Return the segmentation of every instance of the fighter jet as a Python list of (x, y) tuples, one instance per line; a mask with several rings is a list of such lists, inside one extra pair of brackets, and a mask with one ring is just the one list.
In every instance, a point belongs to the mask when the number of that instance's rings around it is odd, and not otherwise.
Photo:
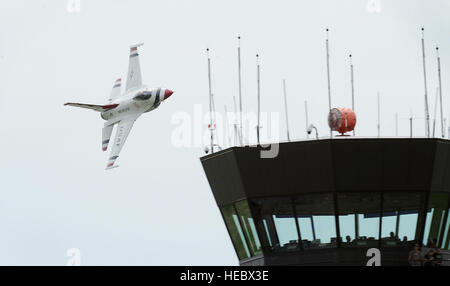
[(121, 94), (121, 78), (117, 79), (114, 84), (107, 104), (101, 105), (68, 102), (63, 105), (66, 105), (90, 109), (99, 112), (102, 119), (106, 120), (102, 132), (102, 150), (106, 151), (110, 145), (110, 139), (114, 126), (117, 125), (114, 141), (112, 145), (112, 150), (106, 168), (107, 169), (118, 167), (114, 165), (135, 121), (144, 113), (151, 111), (159, 107), (161, 103), (171, 96), (174, 92), (169, 89), (160, 87), (156, 88), (150, 88), (142, 84), (141, 69), (140, 70), (139, 56), (137, 48), (144, 44), (139, 44), (130, 47), (129, 65), (126, 86), (124, 92)]

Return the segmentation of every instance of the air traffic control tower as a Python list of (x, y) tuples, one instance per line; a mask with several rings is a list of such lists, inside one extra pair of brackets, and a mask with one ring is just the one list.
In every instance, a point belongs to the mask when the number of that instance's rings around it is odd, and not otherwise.
[(367, 265), (367, 249), (378, 248), (381, 253), (381, 265), (408, 265), (408, 253), (415, 242), (425, 246), (439, 246), (449, 251), (450, 201), (450, 141), (436, 138), (366, 138), (345, 137), (338, 139), (327, 139), (280, 143), (278, 156), (271, 159), (260, 159), (260, 147), (233, 147), (202, 157), (201, 162), (239, 260), (240, 265)]

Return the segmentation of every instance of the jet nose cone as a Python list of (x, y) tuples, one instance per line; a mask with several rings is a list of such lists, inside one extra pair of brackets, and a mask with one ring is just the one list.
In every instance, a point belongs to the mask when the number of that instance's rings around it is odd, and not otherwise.
[(164, 95), (164, 99), (166, 99), (172, 95), (173, 93), (173, 91), (169, 89), (166, 89)]

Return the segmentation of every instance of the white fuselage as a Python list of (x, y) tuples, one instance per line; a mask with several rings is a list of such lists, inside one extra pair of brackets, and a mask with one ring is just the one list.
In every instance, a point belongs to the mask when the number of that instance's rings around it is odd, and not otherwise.
[[(149, 88), (145, 86), (141, 86), (141, 87), (130, 90), (115, 100), (108, 104), (118, 104), (118, 106), (110, 110), (101, 113), (101, 118), (112, 123), (131, 116), (135, 117), (139, 116), (143, 113), (148, 112), (152, 110), (157, 108), (164, 99), (164, 94), (166, 89), (162, 88)], [(138, 97), (142, 94), (141, 98)]]

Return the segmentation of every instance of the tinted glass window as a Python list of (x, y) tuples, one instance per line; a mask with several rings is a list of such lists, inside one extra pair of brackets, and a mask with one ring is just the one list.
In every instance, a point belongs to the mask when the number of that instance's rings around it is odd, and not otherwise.
[(382, 233), (381, 234), (383, 246), (394, 246), (411, 242), (416, 240), (416, 233), (419, 214), (419, 211), (423, 209), (424, 193), (416, 192), (384, 192), (383, 199)]
[(447, 211), (447, 216), (445, 225), (444, 230), (443, 237), (440, 244), (440, 247), (444, 249), (449, 249), (450, 223), (450, 207)]
[(381, 197), (380, 193), (340, 193), (337, 195), (338, 201), (339, 215), (340, 233), (342, 237), (342, 247), (374, 247), (378, 246), (379, 229), (380, 221)]
[(261, 249), (261, 245), (259, 240), (254, 221), (251, 215), (249, 207), (246, 200), (239, 202), (235, 205), (239, 216), (241, 220), (240, 221), (242, 225), (243, 230), (247, 239), (249, 248), (252, 255), (257, 255), (262, 253)]
[(445, 235), (446, 223), (447, 214), (449, 206), (449, 194), (445, 193), (431, 193), (429, 201), (429, 205), (426, 219), (426, 223), (424, 235), (423, 240), (423, 244), (432, 247), (436, 247), (440, 245)]
[(353, 213), (344, 213), (339, 215), (339, 220), (340, 230), (341, 236), (343, 240), (342, 246), (353, 246), (352, 242), (355, 240), (356, 236), (356, 220), (357, 216)]
[(428, 240), (430, 231), (431, 223), (434, 213), (434, 208), (429, 208), (426, 215), (426, 221), (424, 230), (423, 241), (422, 241), (425, 246), (428, 244)]
[(293, 210), (292, 201), (289, 197), (281, 198), (275, 198), (255, 199), (251, 201), (251, 204), (258, 216), (256, 219), (260, 232), (264, 234), (262, 240), (269, 251), (289, 251), (298, 249), (298, 234)]
[(244, 259), (250, 257), (250, 252), (247, 245), (238, 217), (234, 209), (233, 205), (229, 205), (221, 208), (222, 214), (223, 216), (234, 246), (237, 253), (239, 259)]
[(330, 194), (311, 194), (296, 196), (294, 202), (295, 210), (297, 215), (297, 219), (299, 223), (300, 233), (302, 240), (303, 249), (311, 249), (337, 247), (336, 227), (333, 196), (330, 192)]

